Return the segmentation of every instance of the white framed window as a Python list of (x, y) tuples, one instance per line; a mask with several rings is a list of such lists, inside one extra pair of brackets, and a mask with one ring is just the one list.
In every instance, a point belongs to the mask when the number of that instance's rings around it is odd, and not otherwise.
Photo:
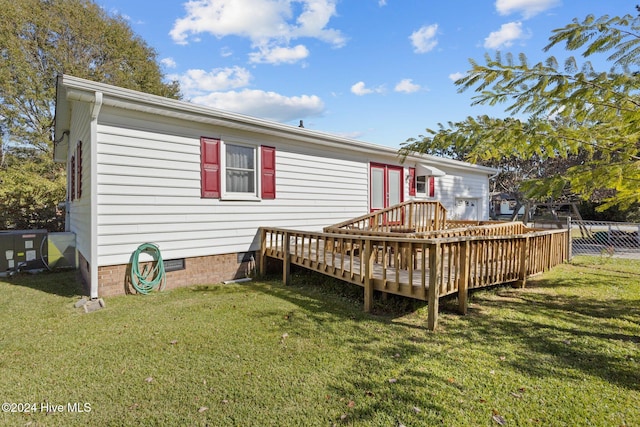
[(427, 177), (423, 175), (424, 176), (417, 176), (416, 179), (416, 193), (422, 194), (426, 195), (427, 185)]
[(232, 142), (223, 142), (222, 149), (222, 198), (245, 200), (258, 200), (257, 187), (258, 189), (258, 174), (257, 170), (258, 158), (257, 147), (249, 145)]
[(419, 175), (421, 176), (416, 176), (415, 181), (416, 193), (420, 195), (420, 196), (432, 198), (435, 197), (435, 176), (429, 176)]

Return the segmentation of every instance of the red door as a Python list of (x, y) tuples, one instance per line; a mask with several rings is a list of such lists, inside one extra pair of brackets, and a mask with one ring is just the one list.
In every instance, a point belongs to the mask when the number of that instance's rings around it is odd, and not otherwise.
[(375, 163), (371, 163), (370, 168), (370, 212), (386, 208), (393, 205), (403, 202), (403, 168), (401, 167)]

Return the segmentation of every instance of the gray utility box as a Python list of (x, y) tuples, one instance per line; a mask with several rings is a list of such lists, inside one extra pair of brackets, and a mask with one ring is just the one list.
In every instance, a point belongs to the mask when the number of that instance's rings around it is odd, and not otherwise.
[(45, 241), (47, 237), (47, 230), (5, 230), (0, 232), (0, 275), (8, 271), (45, 269), (46, 265), (42, 260), (47, 258), (47, 253), (48, 249)]

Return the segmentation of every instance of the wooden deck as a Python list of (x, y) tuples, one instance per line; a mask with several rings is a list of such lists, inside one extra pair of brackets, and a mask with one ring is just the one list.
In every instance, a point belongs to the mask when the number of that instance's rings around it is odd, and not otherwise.
[[(310, 232), (277, 228), (262, 228), (260, 269), (264, 273), (267, 257), (283, 260), (283, 282), (289, 283), (290, 264), (294, 264), (365, 288), (365, 310), (371, 310), (374, 290), (429, 301), (428, 328), (433, 331), (437, 326), (438, 303), (440, 297), (457, 293), (460, 312), (466, 313), (468, 289), (480, 288), (505, 283), (516, 283), (523, 287), (528, 278), (567, 260), (569, 255), (567, 230), (551, 230), (539, 231), (527, 229), (522, 223), (495, 224), (475, 225), (444, 230), (425, 230), (419, 233), (412, 231), (411, 227), (401, 227), (404, 233), (395, 232), (390, 228), (384, 231), (367, 230), (362, 227), (324, 229), (337, 232)], [(359, 224), (367, 224), (368, 220), (358, 219)]]

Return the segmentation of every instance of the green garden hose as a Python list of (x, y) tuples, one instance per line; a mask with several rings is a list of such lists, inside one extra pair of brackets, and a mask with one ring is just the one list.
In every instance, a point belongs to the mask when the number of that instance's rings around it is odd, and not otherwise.
[[(146, 295), (156, 288), (163, 290), (166, 282), (166, 277), (163, 260), (158, 246), (151, 243), (144, 243), (137, 248), (132, 254), (130, 259), (131, 267), (131, 284), (137, 292)], [(143, 252), (149, 253), (154, 258), (152, 263), (145, 262), (140, 272), (139, 255)]]

